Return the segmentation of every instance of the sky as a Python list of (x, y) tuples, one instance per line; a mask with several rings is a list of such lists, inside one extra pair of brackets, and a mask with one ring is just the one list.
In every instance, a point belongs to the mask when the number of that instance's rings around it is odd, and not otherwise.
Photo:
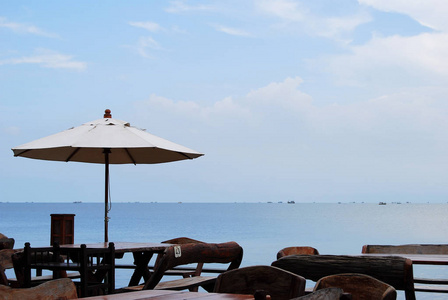
[(112, 202), (367, 202), (448, 203), (448, 2), (443, 0), (314, 0), (138, 1), (17, 1), (0, 1), (0, 202), (102, 202), (104, 198), (104, 166), (99, 164), (54, 162), (14, 157), (11, 148), (103, 117), (104, 109), (111, 109), (113, 118), (126, 121), (153, 134), (206, 154), (198, 159), (153, 165), (112, 165), (110, 169)]

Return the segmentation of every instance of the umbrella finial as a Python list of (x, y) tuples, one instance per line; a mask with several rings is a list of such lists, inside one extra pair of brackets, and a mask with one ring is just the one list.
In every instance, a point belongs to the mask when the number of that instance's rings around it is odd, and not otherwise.
[(105, 111), (104, 118), (112, 118), (111, 111), (110, 109), (106, 109)]

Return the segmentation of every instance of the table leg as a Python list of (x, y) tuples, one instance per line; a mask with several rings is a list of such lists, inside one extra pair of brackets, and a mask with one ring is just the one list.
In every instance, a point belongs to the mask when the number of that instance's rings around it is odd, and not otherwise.
[(145, 281), (150, 277), (150, 272), (148, 268), (148, 266), (149, 262), (153, 255), (153, 253), (151, 252), (133, 252), (134, 262), (136, 266), (129, 283), (129, 286), (135, 286), (139, 284), (141, 278), (143, 277)]

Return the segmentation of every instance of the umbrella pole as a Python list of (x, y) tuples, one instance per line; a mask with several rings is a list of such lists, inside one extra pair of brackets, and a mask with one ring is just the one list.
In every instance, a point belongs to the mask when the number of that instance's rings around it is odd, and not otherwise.
[(105, 148), (103, 152), (105, 156), (105, 212), (104, 227), (105, 225), (104, 232), (104, 242), (107, 243), (108, 241), (108, 220), (109, 222), (108, 213), (108, 208), (109, 188), (109, 153), (111, 152), (109, 148)]

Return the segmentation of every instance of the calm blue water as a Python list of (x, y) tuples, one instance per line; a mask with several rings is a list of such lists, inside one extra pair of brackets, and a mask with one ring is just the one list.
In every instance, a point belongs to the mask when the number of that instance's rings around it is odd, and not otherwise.
[[(109, 241), (130, 241), (135, 242), (160, 241), (183, 236), (209, 242), (237, 241), (244, 249), (243, 266), (259, 264), (270, 264), (275, 260), (277, 251), (288, 246), (308, 245), (317, 248), (321, 254), (360, 254), (363, 244), (447, 243), (448, 235), (448, 204), (308, 204), (230, 203), (226, 204), (160, 203), (114, 203), (110, 212)], [(75, 243), (103, 242), (104, 218), (104, 205), (99, 203), (0, 203), (0, 232), (16, 239), (16, 247), (22, 247), (25, 242), (30, 242), (32, 246), (50, 245), (50, 213), (75, 213)], [(448, 267), (425, 267), (419, 266), (413, 271), (417, 277), (441, 277), (448, 278)], [(438, 294), (418, 293), (418, 299), (448, 299), (448, 295)], [(117, 275), (117, 286), (125, 286), (130, 275), (125, 269)], [(125, 263), (132, 263), (132, 256), (125, 257)], [(403, 293), (399, 292), (399, 299), (404, 299)]]

